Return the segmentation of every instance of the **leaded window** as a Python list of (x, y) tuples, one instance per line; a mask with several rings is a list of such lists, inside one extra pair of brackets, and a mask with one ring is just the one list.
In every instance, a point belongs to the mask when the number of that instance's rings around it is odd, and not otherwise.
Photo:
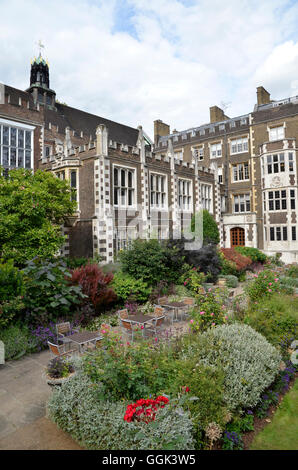
[(0, 165), (4, 167), (17, 168), (26, 168), (31, 169), (33, 166), (33, 154), (32, 143), (33, 131), (5, 124), (0, 122)]
[(250, 212), (250, 194), (241, 194), (239, 195), (234, 195), (234, 213)]
[(192, 189), (192, 185), (190, 180), (182, 179), (178, 179), (178, 204), (180, 209), (187, 210), (191, 210), (192, 208), (192, 195), (191, 193)]
[(151, 207), (156, 208), (165, 208), (166, 206), (166, 175), (152, 174), (150, 176), (150, 203)]
[(114, 167), (113, 175), (114, 191), (114, 205), (120, 207), (129, 207), (134, 206), (135, 202), (135, 170), (127, 168)]

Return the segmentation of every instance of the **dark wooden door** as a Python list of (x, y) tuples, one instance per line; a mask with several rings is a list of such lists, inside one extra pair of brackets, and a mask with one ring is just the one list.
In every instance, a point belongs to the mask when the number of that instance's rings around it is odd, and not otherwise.
[(239, 227), (235, 227), (230, 230), (231, 238), (231, 247), (238, 246), (245, 246), (245, 233), (244, 229)]

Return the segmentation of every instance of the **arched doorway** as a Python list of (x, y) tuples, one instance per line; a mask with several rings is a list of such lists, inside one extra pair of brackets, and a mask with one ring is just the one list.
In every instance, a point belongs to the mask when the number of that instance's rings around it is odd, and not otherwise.
[(238, 246), (245, 246), (245, 231), (243, 228), (237, 227), (235, 227), (230, 230), (231, 242), (231, 247)]

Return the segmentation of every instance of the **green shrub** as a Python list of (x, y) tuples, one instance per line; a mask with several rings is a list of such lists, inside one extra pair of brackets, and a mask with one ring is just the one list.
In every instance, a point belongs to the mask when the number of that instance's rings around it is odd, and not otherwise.
[(198, 343), (198, 349), (196, 353), (201, 362), (206, 365), (215, 366), (220, 363), (224, 371), (225, 376), (224, 383), (224, 399), (227, 405), (230, 410), (253, 407), (258, 403), (261, 393), (273, 382), (275, 377), (278, 372), (281, 358), (279, 352), (260, 334), (247, 325), (235, 324), (218, 326), (203, 333), (202, 336), (205, 340), (205, 344)]
[(262, 298), (266, 297), (270, 297), (276, 292), (280, 291), (280, 283), (278, 274), (268, 269), (254, 275), (254, 279), (249, 284), (246, 289), (246, 291), (251, 301), (255, 302)]
[[(176, 282), (181, 274), (181, 271), (184, 259), (177, 255), (180, 251), (174, 243), (172, 248), (170, 248), (165, 244), (160, 244), (157, 239), (145, 240), (136, 239), (133, 243), (130, 249), (119, 251), (119, 257), (123, 272), (136, 279), (141, 279), (150, 286), (153, 286), (161, 280), (166, 280), (169, 282)], [(174, 258), (176, 265), (172, 263)]]
[(294, 264), (292, 265), (286, 270), (286, 274), (290, 277), (292, 278), (296, 278), (297, 280), (298, 276), (298, 264)]
[(280, 280), (281, 285), (284, 286), (288, 287), (297, 288), (298, 286), (298, 278), (289, 276), (290, 277), (281, 277)]
[(0, 340), (4, 342), (5, 348), (5, 360), (18, 359), (28, 353), (35, 352), (36, 348), (37, 341), (32, 337), (28, 328), (24, 326), (11, 325), (6, 328), (0, 331)]
[(223, 278), (226, 279), (226, 286), (230, 288), (236, 288), (238, 285), (238, 280), (237, 276), (231, 275), (226, 275), (222, 276), (219, 276), (219, 278)]
[(256, 248), (243, 246), (239, 246), (235, 247), (236, 252), (237, 251), (241, 254), (247, 257), (251, 258), (252, 261), (255, 262), (265, 263), (267, 260), (268, 259), (266, 255), (262, 252)]
[(168, 388), (169, 383), (173, 374), (174, 360), (170, 350), (165, 350), (157, 342), (155, 348), (150, 340), (137, 341), (124, 345), (122, 337), (117, 333), (111, 332), (103, 336), (103, 347), (91, 353), (84, 358), (85, 370), (94, 383), (102, 383), (103, 397), (116, 401), (120, 399), (135, 400), (141, 397), (146, 397), (152, 394), (166, 393)]
[(193, 421), (197, 444), (197, 448), (201, 447), (205, 428), (210, 422), (215, 422), (221, 427), (223, 427), (227, 410), (224, 403), (223, 394), (224, 374), (220, 366), (216, 367), (206, 366), (198, 362), (198, 358), (195, 354), (193, 357), (180, 359), (176, 363), (175, 376), (170, 388), (170, 396), (176, 396), (182, 393), (186, 386), (189, 388), (189, 392), (184, 392), (185, 396), (183, 403), (184, 408), (189, 410)]
[[(215, 243), (213, 244), (218, 244), (220, 240), (220, 238), (218, 226), (214, 218), (207, 209), (203, 209), (203, 240), (204, 244)], [(192, 216), (191, 223), (191, 232), (195, 232), (195, 217), (201, 217), (199, 216), (201, 215), (197, 214)]]
[(195, 296), (196, 304), (194, 308), (190, 311), (191, 321), (191, 329), (194, 331), (202, 331), (214, 326), (225, 323), (228, 318), (226, 314), (226, 308), (222, 301), (222, 298), (218, 289), (214, 291), (209, 291), (204, 294), (198, 294)]
[(218, 252), (220, 260), (221, 265), (221, 269), (220, 272), (222, 276), (232, 275), (238, 277), (239, 274), (238, 273), (236, 263), (227, 259), (224, 255), (220, 249)]
[(190, 292), (194, 293), (194, 294), (199, 292), (202, 287), (204, 282), (206, 278), (206, 276), (203, 272), (199, 272), (196, 267), (192, 267), (186, 264), (184, 266), (184, 272), (182, 276), (181, 277), (181, 282)]
[(268, 298), (257, 304), (252, 304), (244, 319), (245, 323), (249, 324), (253, 328), (264, 336), (271, 343), (276, 346), (278, 346), (285, 335), (295, 338), (297, 335), (298, 313), (298, 298), (276, 293), (272, 297)]
[(111, 402), (99, 399), (98, 387), (91, 382), (87, 377), (80, 373), (58, 389), (56, 389), (50, 399), (48, 406), (50, 418), (62, 429), (67, 432), (82, 445), (88, 449), (97, 450), (154, 450), (169, 449), (180, 450), (194, 449), (194, 443), (192, 435), (192, 423), (187, 413), (168, 405), (157, 413), (155, 421), (147, 424), (143, 422), (134, 422), (128, 423), (124, 420), (124, 416), (128, 402), (123, 401)]
[(13, 261), (11, 259), (6, 263), (0, 264), (0, 329), (10, 324), (13, 319), (24, 307), (22, 300), (23, 295), (25, 290), (24, 286), (22, 273), (13, 265)]
[(117, 273), (114, 277), (112, 282), (112, 286), (119, 300), (123, 303), (128, 299), (131, 301), (135, 301), (143, 303), (147, 301), (152, 289), (144, 282), (140, 279), (135, 279), (128, 275), (121, 273)]
[(44, 262), (32, 261), (28, 262), (26, 267), (23, 271), (25, 276), (26, 288), (26, 293), (24, 297), (24, 303), (28, 313), (25, 320), (31, 325), (35, 325), (46, 324), (59, 318), (69, 317), (72, 308), (81, 303), (85, 297), (80, 286), (74, 286), (70, 284), (69, 280), (71, 276), (64, 263), (58, 260), (54, 262)]
[(22, 273), (15, 267), (12, 260), (7, 261), (9, 262), (4, 263), (0, 263), (0, 302), (7, 300), (11, 300), (11, 298), (23, 295), (24, 291), (24, 286)]

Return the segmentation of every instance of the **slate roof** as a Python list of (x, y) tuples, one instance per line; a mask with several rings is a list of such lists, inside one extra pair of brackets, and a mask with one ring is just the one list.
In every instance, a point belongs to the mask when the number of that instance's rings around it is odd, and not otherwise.
[(121, 143), (131, 146), (135, 146), (138, 138), (138, 130), (134, 128), (106, 119), (60, 103), (56, 103), (57, 111), (49, 109), (45, 109), (45, 118), (46, 126), (48, 122), (59, 126), (59, 132), (64, 132), (66, 127), (69, 126), (71, 130), (79, 131), (83, 131), (84, 135), (95, 137), (96, 127), (100, 124), (105, 124), (108, 129), (108, 138)]
[[(83, 130), (84, 137), (88, 137), (91, 135), (94, 140), (95, 139), (96, 127), (100, 124), (105, 124), (108, 129), (108, 138), (119, 143), (131, 146), (135, 146), (137, 142), (139, 132), (138, 129), (130, 127), (96, 115), (68, 106), (64, 104), (56, 103), (56, 110), (45, 107), (44, 112), (44, 117), (46, 128), (48, 128), (49, 122), (58, 127), (60, 133), (64, 134), (66, 126), (71, 128), (69, 129), (76, 131), (78, 137)], [(35, 109), (32, 95), (26, 91), (24, 91), (5, 85), (5, 94), (10, 95), (10, 104), (19, 105), (19, 96), (24, 100), (29, 101), (30, 105), (29, 109)]]

